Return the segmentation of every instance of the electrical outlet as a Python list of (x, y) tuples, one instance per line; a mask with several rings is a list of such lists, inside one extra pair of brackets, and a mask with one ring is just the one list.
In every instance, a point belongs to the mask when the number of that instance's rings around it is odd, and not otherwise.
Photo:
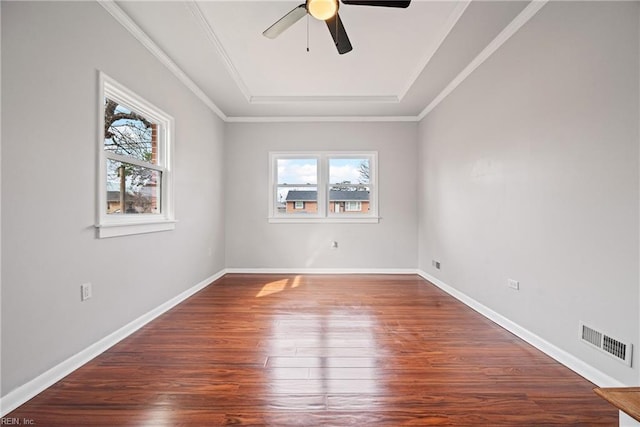
[(86, 283), (81, 285), (81, 301), (85, 301), (91, 298), (92, 296), (92, 292), (91, 283)]
[(519, 290), (519, 281), (517, 281), (512, 279), (508, 279), (508, 284), (509, 288), (516, 290)]
[(432, 266), (439, 270), (441, 267), (441, 265), (439, 261), (433, 260), (432, 261)]

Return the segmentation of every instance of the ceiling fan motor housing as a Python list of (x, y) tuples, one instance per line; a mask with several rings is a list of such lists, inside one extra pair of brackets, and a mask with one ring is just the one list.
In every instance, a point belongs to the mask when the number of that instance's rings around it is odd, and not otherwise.
[(319, 20), (325, 21), (335, 16), (338, 10), (339, 6), (338, 0), (306, 0), (306, 8), (309, 14), (315, 18)]

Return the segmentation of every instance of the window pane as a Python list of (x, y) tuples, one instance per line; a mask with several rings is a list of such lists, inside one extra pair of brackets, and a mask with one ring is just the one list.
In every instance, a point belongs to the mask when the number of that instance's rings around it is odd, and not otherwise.
[(348, 212), (360, 212), (362, 209), (362, 202), (358, 201), (349, 201), (345, 202), (345, 211)]
[(162, 172), (123, 162), (107, 159), (107, 214), (131, 214), (160, 213), (161, 203), (161, 191), (160, 187)]
[(279, 186), (277, 190), (277, 212), (280, 214), (314, 214), (318, 212), (317, 187), (283, 187)]
[(317, 185), (317, 159), (277, 159), (277, 184), (301, 185), (310, 184)]
[(337, 214), (369, 213), (370, 205), (370, 188), (365, 185), (348, 185), (343, 184), (339, 185), (333, 185), (329, 187), (329, 212)]
[(104, 107), (105, 115), (105, 123), (104, 150), (153, 164), (157, 164), (157, 125), (153, 123), (140, 114), (137, 113), (109, 98), (105, 98), (105, 103)]
[(329, 184), (366, 184), (370, 182), (369, 171), (369, 159), (365, 158), (355, 159), (357, 158), (331, 158), (329, 161)]

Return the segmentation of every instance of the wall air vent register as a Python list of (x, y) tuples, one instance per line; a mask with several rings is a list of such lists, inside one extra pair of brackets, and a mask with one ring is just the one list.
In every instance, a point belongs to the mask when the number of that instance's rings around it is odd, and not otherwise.
[(583, 342), (596, 348), (630, 367), (631, 367), (632, 355), (632, 344), (615, 339), (600, 331), (581, 322), (580, 323), (580, 337)]

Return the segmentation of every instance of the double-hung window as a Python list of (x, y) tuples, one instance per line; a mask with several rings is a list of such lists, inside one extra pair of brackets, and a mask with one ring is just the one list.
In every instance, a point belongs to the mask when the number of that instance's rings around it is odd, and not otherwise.
[(270, 152), (269, 217), (270, 222), (378, 222), (377, 171), (377, 152), (372, 152)]
[(150, 232), (170, 230), (175, 227), (172, 202), (171, 167), (171, 147), (173, 127), (173, 118), (105, 75), (100, 73), (100, 100), (101, 104), (99, 126), (98, 206), (97, 225), (99, 237), (109, 237)]

